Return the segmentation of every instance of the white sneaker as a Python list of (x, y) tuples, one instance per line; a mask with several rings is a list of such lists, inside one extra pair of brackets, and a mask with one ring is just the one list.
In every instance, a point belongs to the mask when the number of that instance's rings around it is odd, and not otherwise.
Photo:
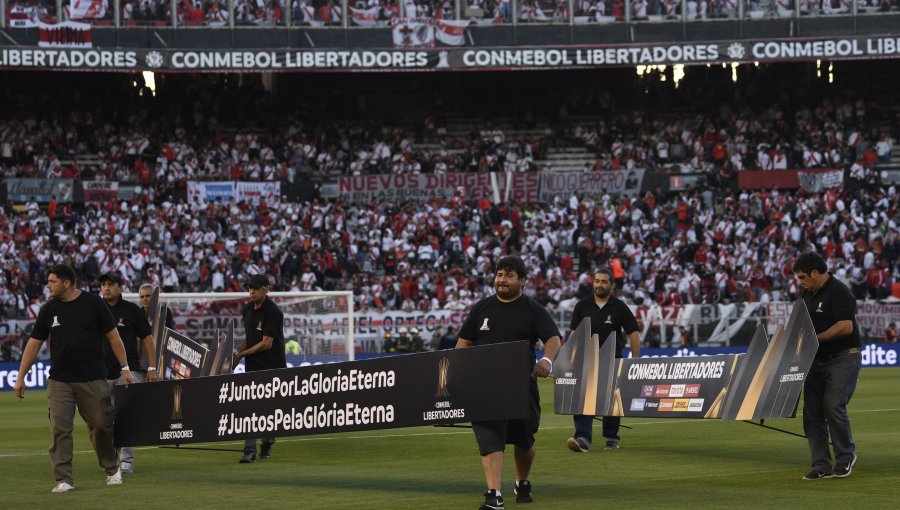
[(51, 491), (53, 493), (62, 493), (71, 491), (75, 489), (75, 486), (63, 481), (58, 483)]
[(121, 485), (122, 481), (121, 470), (117, 470), (113, 475), (108, 475), (106, 481), (106, 485)]
[(121, 462), (120, 467), (121, 473), (124, 474), (133, 473), (133, 464), (128, 462)]

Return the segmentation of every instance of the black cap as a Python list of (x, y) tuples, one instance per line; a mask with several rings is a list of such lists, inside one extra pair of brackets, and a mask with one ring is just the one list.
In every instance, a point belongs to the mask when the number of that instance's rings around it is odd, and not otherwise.
[(108, 272), (101, 275), (98, 282), (103, 283), (104, 281), (108, 281), (120, 285), (124, 282), (123, 281), (119, 273), (115, 272)]
[(265, 274), (257, 274), (250, 276), (245, 285), (250, 288), (260, 288), (264, 287), (268, 288), (270, 286), (270, 282), (268, 278)]

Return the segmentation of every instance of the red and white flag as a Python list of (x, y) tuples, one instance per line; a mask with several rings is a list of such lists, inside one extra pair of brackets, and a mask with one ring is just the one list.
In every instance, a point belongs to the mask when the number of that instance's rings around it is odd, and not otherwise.
[(48, 24), (41, 22), (38, 25), (38, 46), (45, 47), (71, 47), (88, 48), (92, 47), (92, 36), (90, 24), (67, 21), (55, 24)]
[(71, 5), (64, 7), (66, 11), (69, 20), (90, 19), (98, 19), (102, 18), (106, 15), (108, 3), (106, 0), (72, 0)]
[(464, 36), (466, 27), (468, 26), (470, 20), (453, 20), (437, 19), (436, 24), (435, 37), (441, 42), (447, 45), (459, 46), (464, 44), (465, 40)]
[(392, 32), (393, 43), (395, 48), (430, 48), (434, 46), (435, 33), (433, 20), (430, 18), (392, 18), (390, 21)]
[(358, 9), (351, 7), (349, 7), (352, 22), (359, 26), (376, 26), (378, 19), (378, 14), (380, 7), (375, 7), (367, 9)]
[(13, 5), (9, 10), (7, 14), (7, 20), (8, 26), (15, 28), (29, 28), (37, 26), (39, 19), (37, 7), (17, 5)]

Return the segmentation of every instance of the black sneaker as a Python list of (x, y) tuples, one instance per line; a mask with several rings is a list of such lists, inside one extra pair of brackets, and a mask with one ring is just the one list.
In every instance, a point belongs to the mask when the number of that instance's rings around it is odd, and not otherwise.
[(479, 508), (479, 510), (505, 510), (504, 501), (502, 496), (498, 495), (496, 489), (492, 489), (485, 492), (484, 497), (484, 501)]
[(833, 474), (816, 470), (812, 470), (801, 478), (804, 480), (816, 480), (825, 479), (833, 477)]
[(584, 453), (588, 452), (590, 447), (585, 439), (580, 437), (574, 437), (567, 440), (567, 446), (571, 451), (576, 452)]
[(240, 457), (239, 463), (251, 463), (255, 462), (256, 458), (256, 453), (253, 451), (245, 451), (241, 458)]
[(532, 491), (532, 485), (529, 480), (516, 481), (514, 492), (516, 496), (516, 503), (529, 503), (533, 502)]
[(846, 477), (850, 475), (853, 467), (857, 461), (857, 457), (855, 454), (849, 464), (844, 465), (840, 464), (836, 466), (833, 472), (833, 476), (840, 478)]
[(272, 443), (263, 442), (261, 445), (261, 451), (260, 449), (259, 459), (263, 460), (271, 458)]
[(619, 441), (617, 440), (607, 440), (604, 448), (608, 450), (615, 449), (619, 449)]

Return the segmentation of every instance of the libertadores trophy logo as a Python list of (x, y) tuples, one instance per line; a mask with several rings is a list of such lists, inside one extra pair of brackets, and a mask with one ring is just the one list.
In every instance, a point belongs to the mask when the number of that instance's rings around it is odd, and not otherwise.
[(437, 391), (435, 397), (438, 398), (448, 398), (450, 395), (448, 389), (448, 376), (450, 360), (445, 357), (438, 362), (438, 380)]
[(182, 390), (181, 385), (175, 385), (173, 388), (173, 397), (172, 412), (170, 420), (174, 421), (178, 421), (182, 420)]

